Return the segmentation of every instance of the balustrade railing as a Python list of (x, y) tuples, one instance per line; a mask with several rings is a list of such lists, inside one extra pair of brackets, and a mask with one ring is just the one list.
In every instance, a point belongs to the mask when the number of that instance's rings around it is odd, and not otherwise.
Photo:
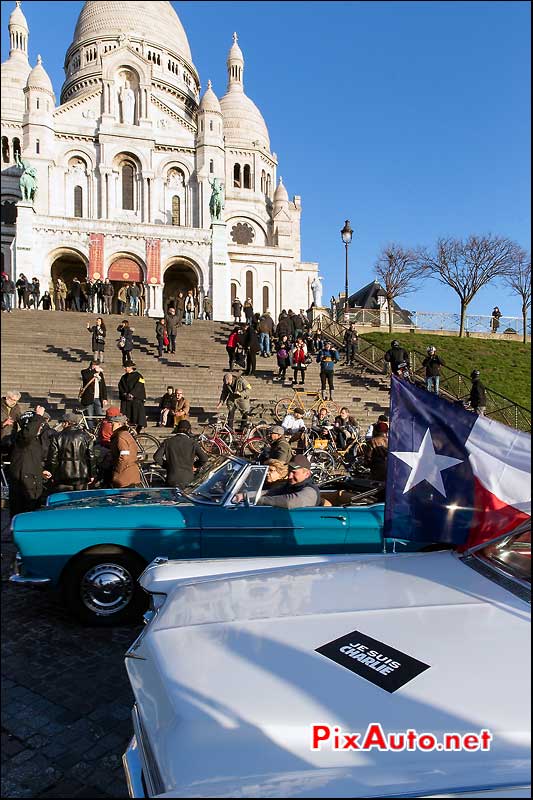
[[(486, 416), (514, 428), (531, 432), (531, 411), (490, 388), (486, 388)], [(467, 399), (470, 393), (471, 381), (469, 377), (450, 367), (442, 366), (440, 378), (440, 394), (452, 402)], [(376, 374), (388, 375), (389, 365), (385, 358), (385, 351), (360, 334), (356, 359), (362, 367)], [(327, 316), (321, 316), (313, 322), (312, 332), (317, 332), (334, 341), (338, 347), (343, 348), (344, 333), (347, 329), (346, 325)], [(426, 387), (425, 368), (421, 365), (427, 354), (412, 350), (410, 354), (410, 369), (416, 384)]]
[[(458, 332), (460, 328), (460, 315), (452, 312), (393, 311), (393, 327), (402, 327), (409, 329)], [(465, 332), (470, 333), (490, 333), (523, 335), (523, 318), (515, 316), (503, 316), (497, 321), (490, 315), (478, 315), (468, 314), (465, 319)], [(344, 324), (352, 322), (358, 325), (365, 325), (388, 330), (389, 322), (387, 309), (353, 309), (345, 310), (341, 309), (337, 313), (338, 321)], [(531, 319), (527, 319), (526, 333), (531, 336)]]

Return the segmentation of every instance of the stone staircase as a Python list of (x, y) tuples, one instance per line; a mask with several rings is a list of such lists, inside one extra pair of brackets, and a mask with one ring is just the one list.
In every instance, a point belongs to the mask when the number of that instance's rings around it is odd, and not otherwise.
[[(1, 393), (11, 389), (22, 392), (21, 404), (28, 408), (42, 403), (56, 421), (66, 409), (78, 407), (77, 396), (81, 381), (80, 370), (86, 367), (91, 357), (91, 336), (86, 328), (87, 322), (94, 323), (96, 315), (73, 312), (54, 312), (19, 310), (2, 314)], [(130, 323), (135, 329), (133, 358), (146, 381), (148, 430), (152, 431), (157, 420), (159, 400), (167, 385), (182, 388), (191, 405), (191, 420), (194, 429), (214, 416), (227, 359), (225, 344), (231, 326), (225, 323), (197, 321), (190, 327), (182, 326), (178, 331), (176, 355), (164, 355), (161, 362), (156, 357), (155, 322), (149, 318), (129, 317)], [(389, 404), (388, 379), (347, 368), (337, 367), (335, 400), (340, 405), (346, 405), (362, 427), (375, 420), (378, 414), (387, 412)], [(267, 402), (291, 395), (291, 386), (288, 380), (284, 387), (271, 380), (277, 373), (276, 358), (258, 358), (257, 375), (251, 378), (252, 392), (251, 397), (261, 402)], [(107, 338), (104, 369), (111, 402), (118, 404), (117, 384), (123, 373), (116, 329), (123, 317), (106, 315)], [(320, 388), (318, 367), (314, 362), (307, 370), (306, 389), (312, 390)], [(171, 430), (155, 429), (158, 435), (164, 435)]]

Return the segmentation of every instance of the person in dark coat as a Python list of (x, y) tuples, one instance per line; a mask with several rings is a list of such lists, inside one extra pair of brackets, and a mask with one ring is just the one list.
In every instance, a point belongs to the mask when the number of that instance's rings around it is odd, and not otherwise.
[(108, 399), (105, 378), (102, 368), (96, 360), (93, 360), (88, 368), (81, 371), (82, 385), (82, 391), (80, 397), (80, 403), (86, 416), (91, 417), (87, 421), (89, 429), (93, 430), (95, 426), (94, 417), (104, 417)]
[(480, 379), (480, 370), (473, 370), (471, 374), (472, 385), (469, 398), (470, 405), (473, 411), (482, 416), (485, 416), (486, 406), (486, 391), (484, 385)]
[(96, 303), (96, 312), (100, 314), (105, 313), (105, 303), (103, 295), (103, 287), (104, 285), (102, 279), (98, 279), (94, 281), (93, 287), (95, 295)]
[(167, 352), (176, 353), (176, 339), (178, 326), (181, 326), (181, 320), (180, 313), (171, 307), (168, 310), (165, 320), (166, 331), (169, 340), (169, 344)]
[(256, 367), (257, 354), (260, 350), (259, 340), (257, 334), (252, 325), (248, 325), (246, 328), (244, 338), (244, 347), (246, 351), (246, 368), (244, 374), (247, 375), (255, 375)]
[(43, 477), (49, 477), (49, 473), (43, 470), (43, 457), (42, 446), (39, 435), (44, 424), (44, 407), (38, 406), (35, 412), (26, 412), (19, 417), (20, 428), (12, 448), (9, 472), (10, 476), (10, 490), (9, 497), (10, 513), (12, 517), (17, 514), (36, 510), (40, 505), (43, 492)]
[(446, 364), (437, 353), (435, 346), (432, 345), (427, 347), (427, 355), (422, 364), (426, 371), (426, 387), (429, 392), (433, 392), (438, 395), (439, 394), (440, 378), (440, 368)]
[(71, 285), (70, 289), (71, 301), (71, 310), (77, 311), (81, 311), (81, 296), (82, 292), (81, 288), (81, 284), (78, 278), (74, 278)]
[(180, 291), (178, 294), (176, 302), (175, 309), (177, 319), (177, 323), (178, 327), (182, 325), (185, 311), (185, 298), (184, 293)]
[(404, 363), (409, 364), (409, 354), (400, 344), (396, 339), (391, 342), (391, 347), (386, 352), (384, 358), (387, 363), (390, 363), (392, 373), (397, 375), (400, 364)]
[(500, 318), (503, 316), (498, 306), (495, 306), (492, 312), (491, 319), (491, 325), (492, 333), (496, 333), (498, 331), (500, 324)]
[(190, 421), (182, 420), (177, 424), (176, 434), (164, 440), (154, 455), (154, 462), (167, 470), (166, 485), (183, 489), (193, 480), (196, 466), (205, 464), (209, 457), (197, 442), (190, 437), (191, 429)]
[(287, 465), (288, 465), (293, 456), (292, 448), (290, 442), (285, 436), (285, 430), (281, 425), (276, 425), (271, 428), (268, 439), (269, 440), (261, 452), (258, 459), (261, 464), (271, 459), (275, 459)]
[(43, 310), (52, 310), (52, 298), (49, 292), (45, 291), (39, 301), (38, 306), (42, 304)]
[(244, 310), (245, 318), (247, 324), (251, 324), (254, 313), (253, 309), (253, 305), (251, 299), (247, 298), (244, 303), (243, 310)]
[(271, 354), (271, 348), (272, 346), (271, 341), (274, 331), (274, 322), (268, 310), (266, 310), (259, 320), (258, 325), (259, 338), (260, 342), (261, 354), (264, 357), (269, 357)]
[(43, 464), (47, 463), (51, 442), (54, 437), (58, 432), (55, 428), (50, 425), (51, 415), (44, 411), (43, 418), (44, 421), (40, 432), (39, 437), (42, 447)]
[(2, 456), (9, 456), (17, 434), (20, 429), (19, 421), (23, 413), (19, 401), (22, 395), (17, 391), (7, 391), (4, 397), (1, 398), (1, 429), (0, 433), (1, 449)]
[(292, 337), (293, 335), (293, 329), (291, 320), (285, 311), (282, 311), (278, 322), (276, 333), (278, 339), (282, 339), (283, 336)]
[(95, 324), (91, 326), (89, 322), (87, 325), (87, 329), (92, 335), (91, 343), (94, 360), (101, 363), (104, 363), (104, 356), (106, 333), (106, 327), (102, 318), (98, 317)]
[(95, 286), (94, 282), (88, 279), (84, 285), (84, 289), (87, 300), (87, 311), (91, 313), (95, 312), (94, 311), (95, 299)]
[(122, 352), (122, 363), (124, 367), (134, 362), (131, 355), (134, 346), (133, 339), (133, 334), (135, 329), (130, 326), (128, 320), (123, 320), (121, 324), (117, 327), (117, 331), (122, 339), (124, 340), (122, 348), (120, 348)]
[(242, 314), (242, 305), (241, 301), (236, 297), (232, 302), (232, 312), (234, 319), (234, 324), (240, 323)]
[(28, 308), (29, 306), (28, 300), (29, 296), (29, 282), (24, 273), (21, 273), (16, 283), (16, 287), (18, 298), (18, 308)]
[(127, 417), (131, 425), (136, 427), (138, 434), (147, 424), (146, 414), (144, 406), (146, 395), (145, 381), (142, 375), (136, 371), (136, 366), (133, 362), (125, 366), (125, 373), (120, 380), (118, 385), (119, 395), (121, 403), (121, 413)]
[(358, 333), (355, 329), (353, 321), (351, 322), (345, 332), (343, 342), (344, 340), (345, 354), (345, 365), (353, 366), (354, 364), (355, 356), (358, 350)]
[(168, 352), (168, 348), (170, 343), (168, 336), (164, 317), (157, 321), (155, 331), (157, 343), (158, 353), (156, 358), (161, 359), (163, 356), (164, 350)]
[(96, 475), (96, 464), (92, 436), (81, 425), (81, 415), (68, 411), (63, 418), (64, 428), (51, 439), (47, 462), (47, 468), (54, 480), (54, 492), (86, 490), (93, 481)]

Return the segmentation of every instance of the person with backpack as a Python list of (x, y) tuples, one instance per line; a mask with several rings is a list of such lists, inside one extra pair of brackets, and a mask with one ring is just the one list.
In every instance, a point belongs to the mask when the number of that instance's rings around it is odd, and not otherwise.
[(339, 360), (339, 355), (333, 344), (329, 343), (324, 346), (317, 355), (316, 360), (320, 367), (320, 376), (322, 395), (322, 399), (326, 401), (326, 383), (329, 388), (329, 401), (333, 400), (334, 384), (334, 369), (335, 365)]
[(236, 297), (232, 302), (232, 312), (234, 319), (234, 324), (240, 323), (242, 314), (242, 305), (241, 301)]
[(116, 328), (119, 335), (118, 347), (122, 353), (122, 365), (125, 367), (133, 363), (132, 355), (131, 355), (134, 346), (133, 339), (134, 328), (130, 327), (128, 320), (123, 320), (121, 324)]
[(102, 318), (98, 316), (95, 325), (91, 326), (89, 322), (87, 325), (87, 329), (92, 335), (92, 340), (91, 344), (92, 348), (94, 363), (98, 362), (104, 364), (104, 356), (106, 333), (106, 327)]
[(271, 346), (271, 337), (273, 336), (274, 328), (274, 323), (268, 309), (259, 319), (258, 325), (259, 335), (259, 340), (261, 355), (263, 357), (269, 357), (271, 354), (270, 350)]
[(428, 391), (439, 395), (440, 376), (440, 368), (446, 364), (437, 354), (435, 346), (432, 345), (427, 347), (427, 355), (422, 364), (426, 371), (426, 386)]
[(241, 413), (241, 425), (246, 424), (250, 410), (250, 399), (251, 385), (240, 375), (228, 373), (224, 375), (222, 388), (219, 401), (216, 408), (220, 409), (225, 403), (228, 411), (227, 425), (233, 429), (235, 414), (237, 410)]
[(290, 364), (290, 344), (287, 336), (285, 335), (279, 340), (276, 353), (278, 368), (278, 376), (273, 377), (273, 381), (278, 381), (284, 384), (286, 377), (286, 371)]
[(236, 358), (236, 351), (238, 344), (238, 339), (240, 330), (239, 327), (235, 327), (230, 334), (226, 343), (226, 350), (228, 355), (229, 367), (230, 373), (233, 369)]
[(486, 411), (486, 392), (484, 384), (480, 381), (480, 371), (476, 369), (471, 372), (472, 385), (469, 397), (469, 402), (471, 407), (474, 412), (481, 416), (484, 416)]

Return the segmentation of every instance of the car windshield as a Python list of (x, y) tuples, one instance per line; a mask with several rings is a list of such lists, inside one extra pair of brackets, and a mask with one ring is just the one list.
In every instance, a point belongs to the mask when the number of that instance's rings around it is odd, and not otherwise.
[(243, 466), (240, 462), (221, 457), (208, 465), (207, 469), (204, 469), (186, 489), (185, 494), (192, 499), (198, 499), (218, 504), (222, 503), (230, 488), (235, 482), (235, 480), (242, 470)]
[(531, 585), (531, 528), (510, 535), (477, 551), (476, 555), (485, 559), (493, 565), (510, 576)]

